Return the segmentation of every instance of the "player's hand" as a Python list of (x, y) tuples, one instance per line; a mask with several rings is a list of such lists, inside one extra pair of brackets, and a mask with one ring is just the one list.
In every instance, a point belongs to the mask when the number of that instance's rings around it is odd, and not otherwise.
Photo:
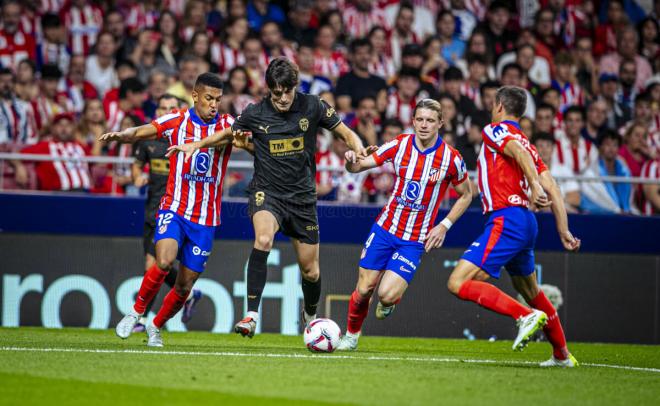
[(444, 241), (446, 234), (447, 230), (444, 225), (440, 224), (432, 228), (429, 233), (426, 239), (425, 244), (425, 251), (428, 252), (433, 249), (441, 247)]
[(141, 174), (143, 175), (137, 177), (133, 182), (136, 187), (140, 188), (148, 184), (149, 180), (149, 179), (148, 175), (144, 174)]
[(543, 189), (539, 182), (532, 182), (531, 189), (532, 195), (531, 197), (533, 206), (537, 208), (542, 208), (549, 207), (552, 203), (548, 198), (547, 194)]
[(345, 152), (345, 160), (349, 163), (354, 164), (358, 162), (358, 154), (356, 154), (356, 152), (352, 150), (349, 150)]
[(560, 238), (564, 247), (567, 251), (576, 252), (578, 251), (581, 245), (581, 240), (573, 236), (570, 231), (566, 231), (560, 234)]
[(251, 132), (245, 132), (241, 130), (236, 130), (232, 132), (233, 137), (233, 141), (232, 142), (233, 146), (244, 149), (247, 149), (249, 144), (248, 137), (250, 133)]
[(168, 158), (174, 154), (180, 152), (185, 152), (184, 162), (188, 162), (194, 152), (198, 149), (196, 143), (194, 142), (186, 144), (178, 145), (173, 145), (169, 147), (165, 155)]
[(367, 157), (378, 150), (378, 147), (373, 145), (370, 145), (365, 148), (362, 149), (358, 155), (359, 155), (359, 158), (365, 158)]
[(99, 137), (100, 142), (101, 141), (117, 141), (121, 142), (127, 140), (125, 139), (129, 137), (133, 134), (129, 131), (133, 129), (126, 129), (126, 130), (115, 132), (111, 132), (103, 134)]

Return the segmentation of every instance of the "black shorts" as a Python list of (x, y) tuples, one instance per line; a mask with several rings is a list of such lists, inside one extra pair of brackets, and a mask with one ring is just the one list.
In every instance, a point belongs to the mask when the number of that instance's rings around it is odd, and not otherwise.
[(266, 210), (271, 213), (276, 218), (281, 232), (288, 237), (296, 239), (303, 243), (310, 244), (319, 244), (319, 230), (317, 214), (316, 203), (307, 203), (303, 204), (295, 203), (279, 199), (269, 195), (265, 192), (258, 191), (250, 193), (249, 202), (249, 214), (251, 219), (258, 211)]
[(155, 257), (155, 245), (154, 241), (155, 229), (156, 225), (153, 223), (145, 222), (143, 228), (143, 246), (144, 254), (150, 254)]

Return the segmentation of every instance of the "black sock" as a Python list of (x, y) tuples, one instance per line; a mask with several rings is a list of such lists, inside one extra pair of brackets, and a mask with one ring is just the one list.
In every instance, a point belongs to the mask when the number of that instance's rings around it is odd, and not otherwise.
[(173, 267), (169, 272), (165, 278), (165, 282), (170, 288), (174, 287), (176, 280), (178, 272)]
[(304, 299), (304, 306), (305, 312), (309, 315), (315, 315), (317, 312), (317, 306), (320, 298), (321, 290), (321, 279), (320, 274), (317, 281), (313, 282), (307, 280), (302, 277), (302, 287)]
[(247, 274), (248, 311), (258, 312), (262, 294), (264, 289), (267, 277), (267, 259), (270, 251), (264, 251), (254, 248), (253, 247), (249, 260)]

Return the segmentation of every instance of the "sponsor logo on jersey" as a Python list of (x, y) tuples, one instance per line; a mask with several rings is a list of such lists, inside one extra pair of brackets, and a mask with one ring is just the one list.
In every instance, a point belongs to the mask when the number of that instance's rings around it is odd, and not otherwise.
[(273, 140), (269, 140), (270, 152), (272, 156), (286, 156), (294, 154), (301, 153), (304, 149), (304, 137), (294, 137), (296, 138)]
[(307, 225), (306, 228), (307, 231), (318, 231), (319, 229), (319, 225)]
[(257, 207), (261, 206), (264, 202), (265, 198), (265, 194), (263, 191), (259, 191), (255, 193), (255, 201)]
[(419, 182), (415, 181), (410, 181), (407, 185), (405, 190), (404, 192), (404, 196), (407, 200), (414, 201), (419, 197), (420, 189), (421, 191), (421, 186)]
[(164, 234), (167, 230), (167, 225), (163, 225), (161, 226), (160, 226), (158, 230), (159, 234)]
[(309, 127), (309, 121), (307, 118), (303, 118), (299, 120), (299, 125), (301, 130), (303, 131), (307, 131)]
[(265, 134), (268, 134), (268, 130), (271, 125), (268, 125), (264, 127), (265, 126), (259, 125), (258, 128), (263, 131), (264, 131)]
[(165, 159), (161, 159), (160, 158), (156, 159), (151, 159), (149, 163), (152, 172), (158, 174), (165, 175), (169, 174), (169, 160)]
[(216, 177), (211, 176), (207, 176), (188, 174), (188, 173), (183, 175), (183, 178), (189, 181), (195, 182), (214, 183), (216, 182)]
[[(416, 266), (413, 262), (401, 255), (397, 253), (394, 253), (393, 257), (392, 255), (392, 260), (397, 260), (402, 262), (412, 268), (416, 270)], [(409, 272), (411, 271), (406, 271)]]
[(521, 205), (523, 202), (522, 198), (518, 195), (510, 195), (508, 198), (509, 203), (516, 205)]
[(209, 170), (210, 166), (210, 158), (209, 154), (205, 152), (200, 152), (195, 158), (195, 169), (197, 173), (205, 173)]
[(400, 271), (407, 273), (411, 273), (413, 272), (407, 269), (402, 266), (400, 267)]
[(202, 256), (210, 256), (210, 251), (205, 251), (200, 248), (201, 247), (195, 246), (194, 246), (192, 250), (193, 254), (197, 256), (201, 255)]
[(403, 206), (419, 211), (425, 210), (427, 209), (427, 205), (423, 204), (419, 204), (412, 202), (409, 201), (397, 195), (396, 199), (397, 203)]
[(436, 168), (432, 168), (429, 172), (429, 182), (432, 183), (437, 183), (440, 179), (441, 172), (440, 169)]

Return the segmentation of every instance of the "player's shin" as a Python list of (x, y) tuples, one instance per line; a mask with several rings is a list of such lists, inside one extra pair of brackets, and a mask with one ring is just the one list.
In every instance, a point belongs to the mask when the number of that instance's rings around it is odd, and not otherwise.
[(316, 281), (308, 281), (303, 275), (302, 282), (302, 287), (304, 299), (304, 309), (305, 313), (309, 316), (315, 316), (317, 312), (317, 308), (320, 297), (321, 291), (321, 278), (320, 273)]
[(360, 332), (365, 318), (367, 317), (370, 301), (370, 296), (362, 296), (356, 289), (352, 294), (349, 303), (347, 327), (347, 333), (356, 334)]
[(247, 278), (247, 292), (248, 312), (252, 312), (257, 313), (267, 278), (267, 259), (270, 251), (263, 251), (253, 247), (248, 263)]
[(561, 323), (555, 308), (546, 296), (540, 289), (538, 294), (535, 298), (528, 302), (530, 306), (546, 313), (548, 317), (548, 321), (543, 330), (553, 347), (553, 354), (556, 359), (561, 360), (567, 359), (570, 355), (568, 350), (564, 333)]
[(164, 271), (154, 264), (144, 275), (134, 306), (135, 311), (139, 316), (145, 313), (147, 305), (153, 301), (168, 274), (168, 271)]
[(159, 329), (182, 308), (188, 296), (189, 295), (179, 295), (173, 287), (168, 293), (164, 299), (163, 303), (158, 313), (153, 321), (154, 326)]
[(458, 297), (464, 300), (472, 301), (483, 307), (503, 315), (508, 315), (516, 320), (531, 313), (532, 310), (523, 305), (490, 283), (472, 280), (469, 280), (462, 283), (458, 293)]

